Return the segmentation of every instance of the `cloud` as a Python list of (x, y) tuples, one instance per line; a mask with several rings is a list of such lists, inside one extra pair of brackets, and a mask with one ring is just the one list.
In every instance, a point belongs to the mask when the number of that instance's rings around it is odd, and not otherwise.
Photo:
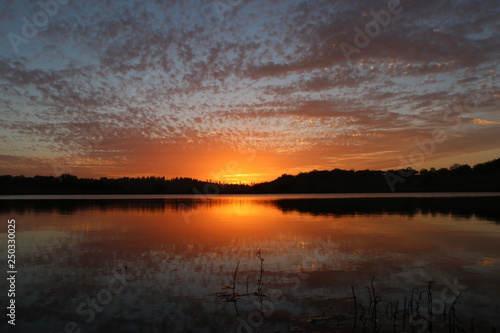
[(483, 125), (500, 124), (500, 122), (490, 121), (478, 119), (473, 119), (473, 123)]
[[(497, 18), (500, 10), (494, 1), (401, 1), (403, 10), (392, 17), (390, 23), (349, 61), (338, 46), (343, 42), (354, 44), (355, 27), (362, 29), (373, 19), (371, 12), (387, 9), (387, 1), (262, 1), (248, 1), (236, 6), (221, 21), (211, 4), (199, 1), (137, 1), (107, 2), (92, 0), (68, 4), (15, 55), (7, 38), (0, 40), (0, 134), (7, 139), (0, 142), (0, 154), (16, 154), (25, 170), (49, 170), (50, 161), (74, 159), (73, 168), (84, 174), (109, 171), (115, 174), (126, 173), (127, 165), (140, 174), (141, 162), (149, 159), (142, 170), (163, 170), (154, 166), (175, 155), (181, 165), (195, 160), (190, 154), (201, 155), (211, 151), (227, 157), (242, 147), (254, 149), (264, 155), (274, 151), (282, 156), (297, 154), (293, 168), (322, 165), (326, 168), (333, 167), (332, 161), (348, 161), (348, 157), (361, 167), (389, 165), (400, 153), (411, 152), (415, 138), (427, 137), (434, 128), (455, 128), (460, 118), (479, 125), (496, 124), (491, 118), (499, 108), (497, 52), (499, 47)], [(21, 31), (23, 16), (31, 17), (39, 8), (35, 1), (22, 6), (5, 0), (0, 25), (0, 35)], [(479, 94), (483, 97), (471, 114), (449, 114), (449, 105)], [(454, 130), (465, 137), (476, 134), (477, 128), (463, 125)], [(459, 145), (448, 145), (451, 154), (460, 152)], [(31, 162), (22, 158), (40, 158), (40, 162)], [(470, 142), (480, 151), (482, 145)]]

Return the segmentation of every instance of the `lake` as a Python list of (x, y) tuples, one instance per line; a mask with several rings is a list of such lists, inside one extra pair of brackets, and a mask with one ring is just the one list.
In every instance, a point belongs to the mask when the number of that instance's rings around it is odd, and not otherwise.
[[(15, 219), (16, 233), (15, 327), (8, 324), (5, 314), (0, 325), (2, 332), (361, 332), (422, 332), (461, 331), (490, 332), (500, 327), (500, 194), (466, 194), (308, 195), (226, 196), (199, 197), (187, 196), (45, 196), (3, 197), (0, 201), (0, 216), (6, 226), (8, 220)], [(0, 248), (4, 273), (7, 269), (7, 226), (1, 229)], [(7, 306), (9, 283), (4, 277), (0, 283), (3, 307)]]

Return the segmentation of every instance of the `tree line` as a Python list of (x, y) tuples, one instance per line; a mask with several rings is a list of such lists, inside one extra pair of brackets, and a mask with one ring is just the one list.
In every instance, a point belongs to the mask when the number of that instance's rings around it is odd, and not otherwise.
[(97, 179), (89, 178), (82, 178), (69, 174), (63, 174), (58, 177), (50, 176), (37, 176), (31, 177), (6, 175), (0, 176), (0, 194), (163, 194), (186, 194), (190, 195), (227, 194), (260, 194), (283, 193), (373, 193), (396, 192), (467, 192), (500, 191), (500, 158), (491, 161), (474, 165), (474, 166), (455, 164), (448, 168), (415, 170), (410, 168), (384, 171), (378, 170), (346, 170), (336, 169), (329, 171), (320, 171), (316, 170), (295, 175), (284, 174), (272, 181), (249, 185), (243, 184), (232, 184), (210, 181), (202, 181), (191, 178), (140, 177), (104, 178)]

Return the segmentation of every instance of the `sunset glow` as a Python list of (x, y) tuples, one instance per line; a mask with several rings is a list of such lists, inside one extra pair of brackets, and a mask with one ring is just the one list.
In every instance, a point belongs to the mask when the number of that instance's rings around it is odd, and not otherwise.
[[(115, 2), (91, 0), (60, 3), (47, 16), (36, 1), (0, 1), (0, 174), (35, 176), (69, 173), (81, 177), (134, 177), (138, 176), (187, 177), (231, 183), (250, 183), (272, 180), (284, 173), (295, 174), (312, 170), (413, 168), (448, 167), (454, 163), (474, 164), (500, 157), (500, 112), (498, 15), (500, 10), (497, 1), (374, 1), (370, 0), (308, 1), (234, 1), (221, 7), (219, 2), (181, 1), (123, 1)], [(440, 130), (438, 143), (432, 135)]]

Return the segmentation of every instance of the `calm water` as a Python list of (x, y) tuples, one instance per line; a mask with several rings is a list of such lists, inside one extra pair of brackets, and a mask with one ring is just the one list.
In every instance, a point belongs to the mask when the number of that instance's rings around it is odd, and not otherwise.
[[(302, 197), (290, 196), (219, 197), (200, 199), (185, 197), (141, 197), (133, 199), (121, 197), (76, 197), (71, 200), (50, 199), (40, 200), (0, 200), (1, 221), (16, 219), (16, 327), (8, 326), (5, 314), (0, 325), (2, 332), (64, 332), (67, 324), (69, 332), (170, 332), (286, 332), (290, 331), (347, 332), (363, 332), (363, 322), (371, 333), (375, 322), (380, 332), (412, 332), (423, 331), (445, 331), (443, 312), (448, 313), (453, 303), (455, 311), (454, 326), (470, 331), (472, 317), (475, 332), (491, 332), (493, 327), (500, 329), (500, 232), (499, 196), (426, 198), (424, 194), (407, 198), (322, 196)], [(235, 302), (226, 302), (213, 294), (233, 284), (233, 276), (238, 263), (235, 292), (251, 294), (240, 298)], [(5, 226), (0, 236), (2, 268), (6, 272), (7, 236)], [(256, 255), (260, 248), (263, 257), (262, 298), (252, 294), (259, 288), (260, 262)], [(432, 316), (426, 313), (428, 281), (432, 281)], [(0, 283), (2, 308), (6, 306), (7, 281), (4, 277)], [(372, 277), (377, 302), (376, 315), (370, 305)], [(413, 291), (413, 305), (419, 304), (418, 312), (414, 307), (403, 316), (403, 304), (411, 300)], [(357, 297), (356, 315), (364, 320), (353, 321), (354, 305), (351, 286)], [(398, 303), (397, 322), (389, 314)]]

